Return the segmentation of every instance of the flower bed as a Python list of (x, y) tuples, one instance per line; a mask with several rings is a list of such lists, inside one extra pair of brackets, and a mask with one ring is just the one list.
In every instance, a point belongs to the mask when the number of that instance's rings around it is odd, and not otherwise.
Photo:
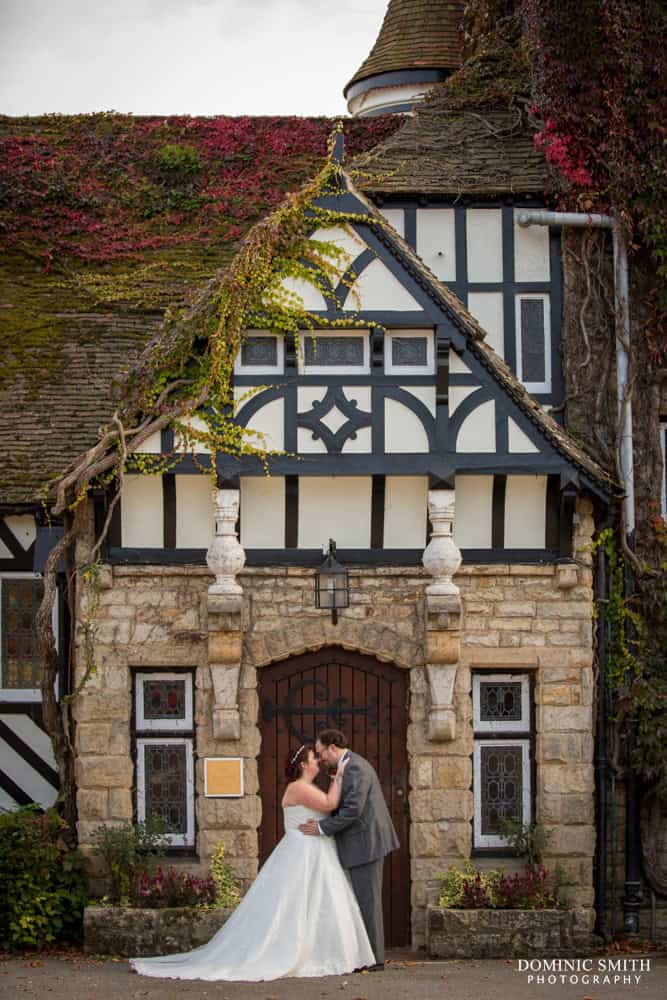
[(227, 908), (182, 907), (139, 908), (126, 906), (88, 906), (84, 912), (84, 951), (91, 954), (133, 957), (171, 954), (192, 949), (207, 942), (225, 922), (234, 910)]

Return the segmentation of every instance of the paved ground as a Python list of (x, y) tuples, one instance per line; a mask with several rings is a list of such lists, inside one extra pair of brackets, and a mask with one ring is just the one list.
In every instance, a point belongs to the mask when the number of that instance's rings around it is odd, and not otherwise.
[[(308, 980), (282, 980), (269, 983), (213, 983), (154, 980), (138, 976), (130, 971), (126, 960), (92, 959), (73, 952), (51, 957), (0, 957), (0, 997), (8, 1000), (120, 1000), (271, 1000), (445, 1000), (592, 1000), (664, 1000), (667, 996), (667, 955), (642, 956), (638, 954), (593, 957), (591, 971), (579, 973), (577, 982), (569, 982), (574, 973), (532, 972), (520, 969), (518, 961), (461, 961), (435, 962), (396, 959), (388, 964), (385, 972)], [(639, 964), (641, 958), (650, 963), (650, 971), (643, 971)], [(610, 971), (609, 963), (625, 962), (626, 966), (616, 966)], [(540, 973), (545, 976), (544, 984), (536, 981)], [(606, 970), (599, 967), (600, 962), (607, 963)], [(631, 976), (631, 982), (623, 981), (623, 976)], [(596, 975), (600, 978), (596, 985), (592, 979)], [(556, 974), (556, 982), (547, 981)]]

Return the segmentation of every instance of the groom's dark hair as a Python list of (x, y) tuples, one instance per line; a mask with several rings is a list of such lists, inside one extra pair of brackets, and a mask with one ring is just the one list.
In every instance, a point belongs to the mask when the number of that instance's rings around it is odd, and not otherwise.
[(323, 746), (327, 747), (334, 745), (340, 749), (345, 749), (349, 746), (345, 736), (341, 731), (333, 729), (327, 729), (317, 733), (317, 739), (321, 742)]

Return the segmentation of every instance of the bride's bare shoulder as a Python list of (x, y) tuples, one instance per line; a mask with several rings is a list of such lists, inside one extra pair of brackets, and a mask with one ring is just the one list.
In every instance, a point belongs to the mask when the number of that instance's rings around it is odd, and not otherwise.
[(322, 811), (327, 810), (327, 803), (325, 794), (318, 788), (304, 782), (297, 781), (290, 784), (286, 790), (282, 800), (282, 806), (285, 807), (299, 805)]

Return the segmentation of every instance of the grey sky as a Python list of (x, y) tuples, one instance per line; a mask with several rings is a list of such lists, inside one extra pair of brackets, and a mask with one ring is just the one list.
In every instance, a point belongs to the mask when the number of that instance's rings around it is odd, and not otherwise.
[(0, 0), (0, 113), (12, 115), (113, 110), (137, 114), (334, 115), (346, 112), (341, 90), (368, 53), (376, 38), (388, 0), (138, 0)]

